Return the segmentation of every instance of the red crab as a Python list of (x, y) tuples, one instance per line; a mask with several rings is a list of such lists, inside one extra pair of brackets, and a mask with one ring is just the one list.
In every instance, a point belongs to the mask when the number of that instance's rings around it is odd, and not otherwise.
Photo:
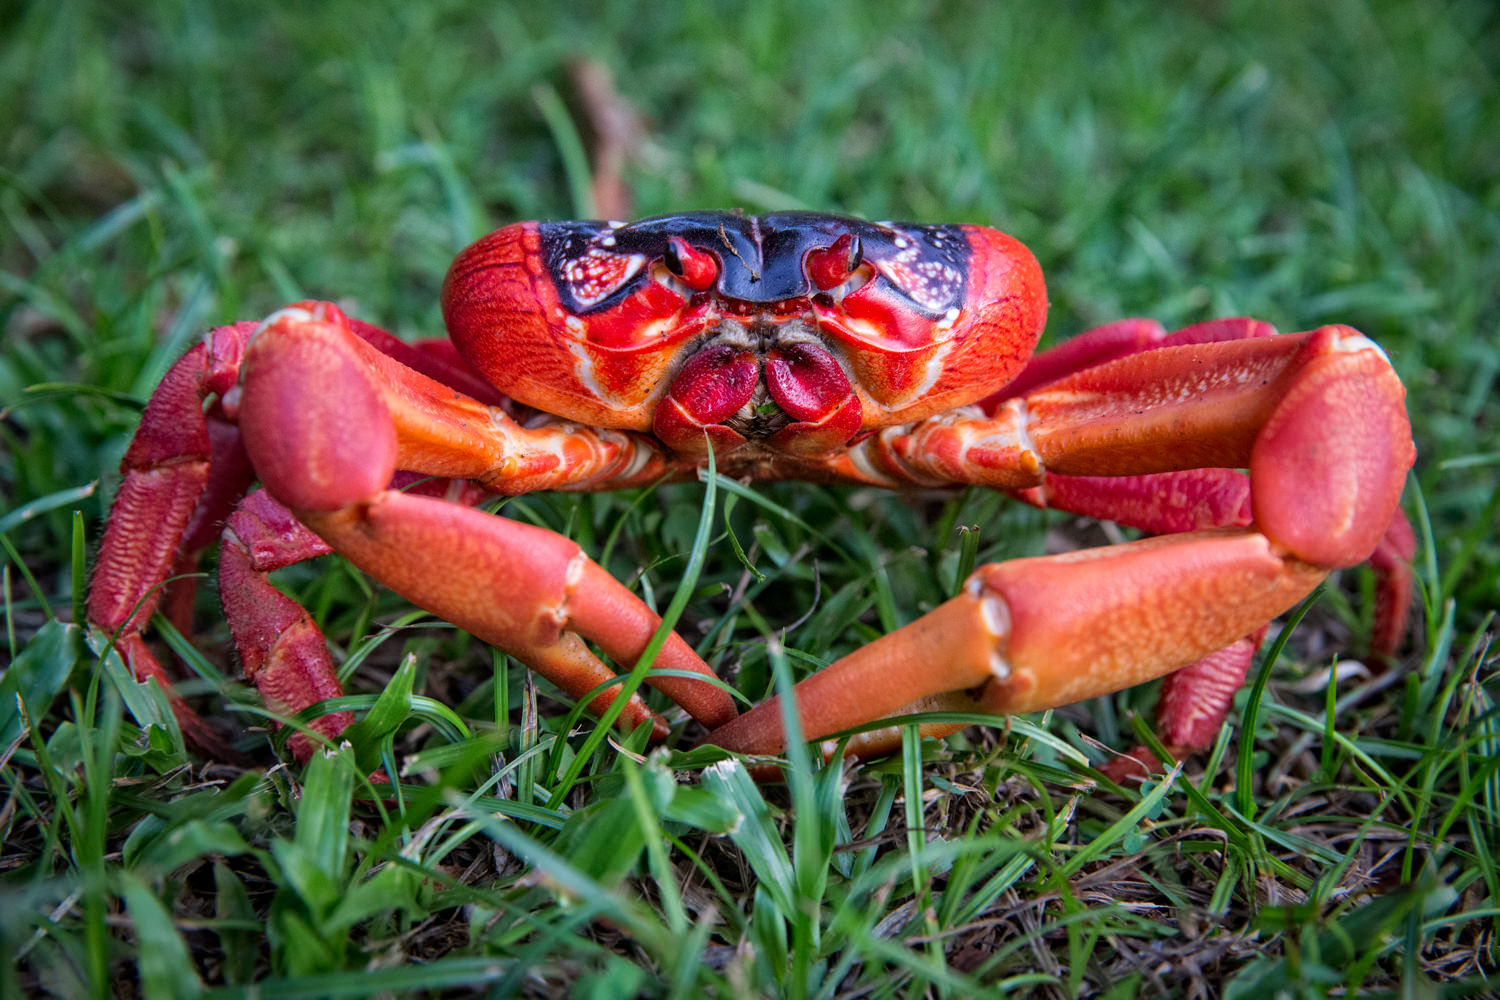
[[(1281, 336), (1258, 320), (1216, 320), (1170, 334), (1147, 320), (1112, 323), (1032, 358), (1048, 305), (1039, 266), (1024, 245), (994, 229), (968, 225), (875, 224), (831, 215), (707, 213), (615, 222), (520, 223), (496, 231), (464, 251), (449, 271), (442, 300), (452, 342), (407, 345), (325, 303), (299, 303), (257, 323), (218, 327), (173, 367), (151, 399), (128, 455), (88, 600), (89, 619), (113, 636), (138, 677), (164, 675), (141, 635), (164, 579), (187, 568), (221, 531), (220, 592), (245, 671), (274, 710), (290, 714), (341, 692), (323, 637), (305, 611), (268, 583), (269, 571), (333, 550), (419, 606), (500, 647), (578, 698), (614, 676), (587, 643), (624, 665), (635, 662), (660, 619), (570, 540), (471, 508), (484, 491), (605, 490), (693, 476), (711, 449), (719, 470), (744, 479), (800, 479), (891, 487), (986, 484), (1032, 503), (1107, 518), (1153, 534), (1143, 541), (980, 567), (956, 598), (800, 683), (796, 702), (808, 739), (926, 707), (1016, 714), (1062, 705), (1168, 674), (1158, 725), (1174, 753), (1206, 745), (1220, 726), (1265, 626), (1335, 569), (1371, 559), (1379, 576), (1378, 647), (1391, 650), (1404, 632), (1413, 541), (1398, 500), (1414, 454), (1401, 384), (1379, 347), (1347, 326)], [(777, 753), (784, 745), (781, 710), (771, 701), (740, 717), (722, 688), (679, 672), (713, 673), (675, 634), (654, 663), (680, 673), (648, 680), (711, 730), (706, 741), (740, 752)], [(665, 724), (636, 697), (621, 717), (625, 726)], [(178, 701), (185, 732), (205, 745), (212, 733)], [(347, 713), (321, 717), (314, 728), (331, 737), (350, 722)], [(861, 753), (890, 745), (878, 732), (855, 740)], [(521, 424), (510, 399), (542, 413)]]

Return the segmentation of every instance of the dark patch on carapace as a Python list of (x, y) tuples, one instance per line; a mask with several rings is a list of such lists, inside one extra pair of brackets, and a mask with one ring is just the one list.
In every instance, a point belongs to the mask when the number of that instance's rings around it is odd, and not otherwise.
[[(865, 260), (887, 279), (888, 287), (908, 301), (913, 311), (932, 320), (964, 305), (971, 247), (960, 225), (880, 224), (824, 213), (798, 212), (754, 216), (731, 212), (699, 212), (661, 216), (621, 225), (597, 221), (539, 223), (544, 258), (562, 305), (577, 316), (609, 310), (652, 278), (651, 266), (664, 257), (668, 241), (675, 236), (715, 256), (721, 266), (712, 292), (725, 300), (767, 305), (817, 294), (806, 272), (805, 259), (809, 252), (830, 247), (846, 232), (859, 239)], [(608, 294), (584, 303), (575, 296), (563, 268), (592, 254), (613, 257), (639, 254), (647, 262)]]

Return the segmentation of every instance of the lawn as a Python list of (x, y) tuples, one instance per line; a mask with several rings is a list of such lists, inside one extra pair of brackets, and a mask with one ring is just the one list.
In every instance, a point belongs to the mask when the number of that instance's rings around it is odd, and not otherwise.
[[(378, 995), (674, 996), (1462, 996), (1500, 991), (1494, 617), (1500, 597), (1500, 17), (1483, 1), (1145, 5), (612, 3), (585, 14), (510, 3), (116, 4), (51, 0), (0, 14), (0, 562), (4, 612), (0, 689), (0, 995), (348, 997)], [(414, 609), (335, 557), (286, 569), (275, 577), (322, 625), (365, 725), (352, 742), (299, 765), (241, 680), (211, 583), (200, 587), (194, 635), (154, 630), (186, 663), (195, 704), (236, 721), (241, 761), (215, 762), (185, 748), (159, 690), (130, 681), (102, 637), (76, 624), (123, 452), (156, 381), (207, 328), (316, 296), (411, 339), (440, 334), (439, 284), (454, 253), (501, 223), (592, 215), (590, 107), (579, 75), (607, 72), (625, 116), (621, 181), (636, 216), (703, 208), (834, 210), (862, 217), (994, 224), (1028, 243), (1049, 275), (1048, 344), (1113, 318), (1150, 315), (1171, 326), (1251, 314), (1289, 331), (1347, 322), (1381, 343), (1405, 383), (1419, 455), (1403, 501), (1420, 538), (1413, 629), (1393, 670), (1362, 665), (1373, 609), (1369, 571), (1337, 573), (1272, 641), (1215, 748), (1142, 785), (1114, 786), (1095, 768), (1150, 733), (1151, 689), (926, 741), (909, 728), (899, 757), (822, 766), (794, 747), (776, 783), (756, 784), (741, 760), (689, 749), (699, 732), (680, 724), (663, 747), (602, 728), (505, 656)], [(1119, 539), (1118, 529), (1020, 506), (986, 491), (893, 493), (703, 476), (700, 481), (603, 495), (538, 494), (504, 502), (504, 515), (565, 532), (666, 617), (749, 702), (915, 618), (953, 594), (969, 566)]]

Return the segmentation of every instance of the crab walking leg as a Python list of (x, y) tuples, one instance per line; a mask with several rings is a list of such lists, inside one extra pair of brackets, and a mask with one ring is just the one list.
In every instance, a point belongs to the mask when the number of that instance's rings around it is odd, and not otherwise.
[[(1063, 555), (1016, 560), (980, 568), (966, 582), (963, 593), (914, 622), (854, 652), (797, 685), (797, 706), (805, 737), (815, 739), (888, 716), (924, 698), (955, 691), (972, 691), (981, 710), (996, 714), (1019, 714), (1064, 705), (1152, 680), (1236, 641), (1288, 608), (1315, 587), (1327, 571), (1284, 555), (1265, 536), (1245, 528), (1162, 537)], [(710, 734), (706, 741), (742, 753), (776, 753), (785, 746), (780, 707), (774, 699)]]
[(251, 324), (217, 328), (173, 365), (146, 406), (140, 428), (122, 462), (122, 480), (98, 559), (88, 601), (89, 619), (103, 628), (139, 632), (157, 607), (157, 590), (176, 559), (184, 534), (210, 478), (213, 447), (209, 424), (202, 413), (205, 400), (232, 387)]
[(1158, 321), (1147, 319), (1126, 319), (1115, 321), (1070, 337), (1057, 345), (1034, 355), (1018, 375), (1000, 391), (981, 402), (981, 408), (992, 413), (1004, 400), (1026, 394), (1076, 372), (1157, 346), (1166, 337), (1166, 330)]
[[(597, 641), (611, 656), (628, 663), (638, 658), (660, 621), (636, 597), (595, 564), (574, 543), (550, 531), (429, 498), (387, 490), (334, 512), (298, 511), (299, 518), (343, 556), (407, 599), (515, 656), (577, 699), (616, 676), (586, 648), (579, 636)], [(718, 725), (734, 715), (726, 694), (719, 688), (699, 680), (648, 675), (646, 681), (666, 693), (707, 725)], [(706, 674), (707, 668), (686, 643), (673, 632), (655, 661), (655, 667)], [(645, 722), (664, 726), (636, 697), (621, 718), (628, 729)], [(590, 708), (598, 714), (609, 706), (619, 689), (597, 695)], [(441, 553), (437, 566), (421, 557), (420, 553)]]
[[(615, 676), (581, 641), (593, 640), (622, 663), (637, 660), (661, 620), (634, 595), (586, 558), (577, 545), (552, 532), (430, 498), (383, 488), (395, 468), (441, 476), (472, 476), (508, 492), (606, 482), (620, 485), (663, 470), (662, 459), (626, 435), (580, 429), (523, 429), (501, 413), (390, 360), (355, 336), (337, 308), (319, 303), (286, 309), (267, 320), (246, 350), (244, 402), (239, 416), (246, 447), (268, 490), (336, 551), (404, 597), (512, 654), (577, 698)], [(656, 667), (698, 673), (704, 680), (648, 676), (650, 682), (710, 726), (734, 716), (733, 703), (704, 662), (673, 634), (657, 656)], [(634, 703), (621, 719), (627, 727), (657, 720), (642, 703)], [(618, 691), (614, 688), (594, 701), (595, 710), (608, 706)]]
[[(170, 575), (192, 571), (204, 525), (222, 519), (249, 482), (236, 465), (223, 460), (239, 450), (205, 415), (204, 402), (232, 387), (253, 323), (242, 323), (214, 329), (173, 365), (146, 406), (139, 429), (122, 462), (122, 477), (91, 581), (87, 604), (87, 620), (110, 634), (132, 672), (139, 679), (156, 678), (168, 694), (182, 730), (191, 742), (224, 758), (229, 748), (172, 689), (171, 678), (140, 635), (161, 601), (164, 583)], [(178, 590), (178, 604), (190, 591)]]
[(1414, 530), (1404, 513), (1398, 508), (1369, 561), (1374, 574), (1376, 603), (1370, 645), (1372, 652), (1388, 661), (1393, 660), (1405, 637), (1415, 584), (1413, 566), (1417, 545)]
[(1245, 317), (1208, 320), (1170, 333), (1155, 320), (1137, 318), (1118, 320), (1070, 337), (1060, 344), (1033, 356), (1019, 375), (999, 391), (982, 402), (980, 407), (991, 414), (1007, 399), (1026, 395), (1075, 373), (1127, 356), (1162, 347), (1251, 339), (1276, 335), (1277, 331), (1270, 323)]
[[(262, 489), (248, 495), (226, 522), (219, 559), (220, 595), (245, 675), (256, 685), (269, 709), (290, 716), (319, 701), (344, 694), (324, 636), (307, 611), (273, 585), (268, 578), (272, 571), (331, 552), (330, 548)], [(339, 711), (313, 720), (310, 729), (326, 737), (334, 737), (353, 721), (352, 713)], [(292, 735), (289, 745), (299, 759), (308, 760), (315, 746), (304, 734)]]
[(209, 475), (196, 507), (183, 532), (176, 559), (171, 570), (172, 581), (168, 583), (162, 596), (160, 609), (182, 635), (193, 635), (193, 612), (199, 579), (198, 568), (203, 550), (216, 541), (226, 519), (254, 483), (254, 473), (245, 454), (237, 427), (224, 418), (221, 406), (213, 405), (204, 416), (210, 443)]

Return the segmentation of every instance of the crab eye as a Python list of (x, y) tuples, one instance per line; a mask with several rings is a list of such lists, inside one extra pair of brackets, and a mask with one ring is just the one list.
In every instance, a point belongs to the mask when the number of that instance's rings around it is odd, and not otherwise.
[(672, 237), (666, 245), (663, 256), (663, 264), (669, 272), (691, 289), (702, 291), (712, 286), (718, 275), (718, 262), (711, 253), (694, 247), (681, 237)]
[(828, 247), (814, 250), (808, 253), (805, 266), (809, 277), (818, 289), (825, 291), (831, 290), (850, 281), (860, 269), (863, 262), (863, 248), (859, 238), (846, 232)]

